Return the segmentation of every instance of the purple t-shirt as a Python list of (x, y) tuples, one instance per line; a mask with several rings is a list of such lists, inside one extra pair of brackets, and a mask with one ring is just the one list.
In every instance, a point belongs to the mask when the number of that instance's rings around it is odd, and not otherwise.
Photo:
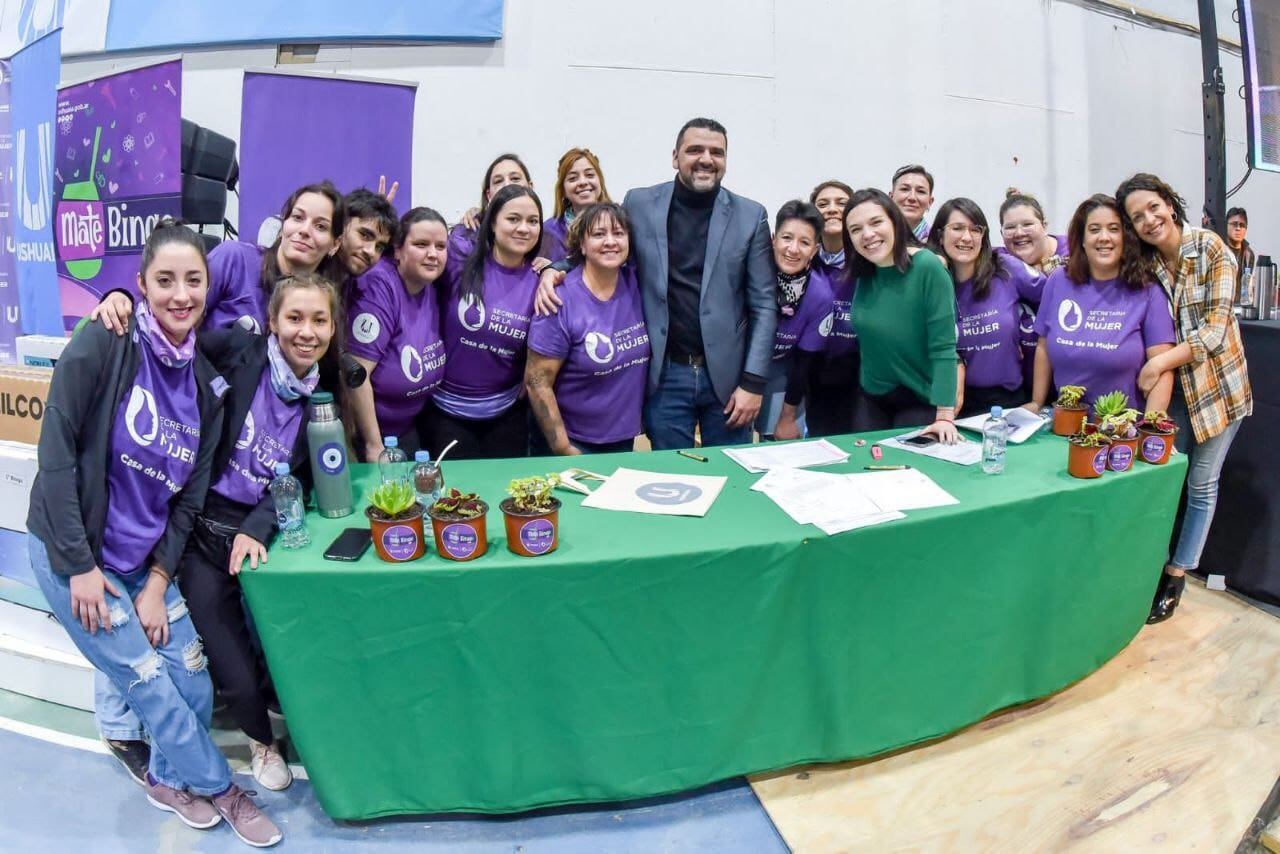
[(600, 301), (585, 284), (581, 265), (568, 273), (560, 292), (564, 304), (556, 315), (533, 318), (529, 334), (529, 347), (539, 354), (563, 360), (555, 385), (556, 401), (570, 439), (591, 443), (608, 443), (629, 439), (641, 433), (641, 415), (651, 350), (643, 312), (643, 299), (633, 266), (627, 265), (621, 269), (614, 295), (607, 301)]
[(109, 509), (103, 534), (102, 557), (104, 566), (121, 575), (140, 570), (168, 524), (170, 502), (182, 489), (194, 470), (201, 430), (195, 373), (190, 363), (180, 368), (163, 366), (144, 339), (139, 341), (139, 368), (130, 392), (120, 403), (112, 427), (112, 455), (107, 474)]
[(464, 261), (475, 248), (477, 240), (477, 232), (459, 223), (449, 231), (447, 243), (447, 252), (450, 259), (457, 258), (459, 262)]
[(244, 422), (225, 469), (209, 489), (224, 497), (243, 504), (256, 505), (264, 495), (275, 475), (275, 465), (279, 462), (290, 462), (300, 427), (304, 402), (286, 403), (273, 390), (269, 369), (264, 370)]
[(1050, 275), (1045, 287), (1035, 326), (1037, 333), (1046, 340), (1056, 385), (1080, 385), (1086, 388), (1085, 403), (1090, 406), (1097, 397), (1116, 390), (1126, 393), (1133, 408), (1143, 410), (1146, 402), (1137, 389), (1137, 376), (1147, 359), (1146, 348), (1176, 342), (1170, 305), (1162, 289), (1154, 284), (1136, 290), (1115, 280), (1078, 285), (1067, 279), (1065, 269), (1057, 269)]
[(567, 234), (569, 226), (563, 215), (547, 220), (543, 225), (543, 241), (541, 251), (542, 256), (554, 263), (564, 259), (568, 256), (567, 241)]
[(461, 418), (476, 420), (493, 418), (505, 411), (516, 401), (522, 386), (527, 340), (538, 278), (530, 264), (508, 269), (491, 258), (485, 258), (483, 299), (463, 301), (460, 290), (463, 261), (450, 253), (444, 276), (436, 287), (447, 287), (442, 309), (441, 328), (445, 344), (446, 358), (444, 378), (434, 395), (434, 403), (444, 411)]
[[(1035, 318), (1043, 289), (1043, 282), (1047, 280), (1049, 274), (1041, 274), (1041, 285), (1037, 292), (1023, 299), (1019, 304), (1019, 318), (1020, 340), (1023, 357), (1023, 375), (1025, 384), (1030, 387), (1033, 381), (1035, 352), (1039, 336), (1035, 333)], [(1056, 246), (1055, 255), (1063, 259), (1068, 257), (1068, 242), (1065, 235), (1055, 235)], [(1026, 264), (1004, 247), (996, 247), (995, 254), (1011, 264)]]
[(374, 393), (375, 410), (380, 430), (383, 436), (401, 436), (407, 432), (433, 390), (439, 385), (445, 374), (445, 347), (441, 335), (435, 289), (431, 285), (415, 296), (409, 294), (395, 266), (385, 257), (357, 279), (347, 312), (351, 325), (347, 348), (353, 355), (376, 363), (370, 379)]
[(982, 299), (975, 299), (972, 279), (956, 285), (957, 315), (957, 350), (966, 363), (966, 386), (983, 388), (998, 387), (1014, 390), (1022, 386), (1024, 381), (1023, 362), (1025, 355), (1021, 349), (1022, 302), (1040, 299), (1045, 277), (1014, 256), (1006, 255), (996, 260), (997, 270), (991, 280), (989, 290)]
[(851, 304), (856, 288), (856, 280), (846, 275), (842, 268), (833, 268), (815, 263), (813, 269), (813, 275), (824, 279), (831, 294), (833, 307), (833, 322), (829, 333), (826, 338), (826, 354), (830, 357), (844, 356), (858, 351), (859, 347), (856, 331), (852, 325)]
[(208, 253), (209, 284), (203, 325), (208, 328), (224, 328), (240, 323), (256, 333), (264, 334), (267, 327), (267, 295), (261, 287), (261, 270), (265, 249), (242, 241), (224, 241)]
[(780, 310), (775, 337), (775, 345), (772, 358), (775, 362), (785, 360), (795, 347), (810, 352), (821, 352), (825, 350), (827, 340), (833, 329), (835, 312), (834, 299), (827, 277), (811, 271), (805, 291), (793, 313), (789, 315)]

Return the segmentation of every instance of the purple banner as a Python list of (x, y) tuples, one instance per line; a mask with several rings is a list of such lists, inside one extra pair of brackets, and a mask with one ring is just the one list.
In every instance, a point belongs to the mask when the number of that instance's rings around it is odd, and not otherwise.
[(9, 183), (14, 170), (14, 137), (11, 113), (12, 89), (11, 64), (6, 60), (0, 60), (0, 363), (16, 363), (15, 338), (21, 334), (20, 305), (15, 266), (16, 244), (12, 203), (13, 193)]
[(58, 91), (54, 227), (63, 317), (68, 329), (92, 309), (107, 290), (123, 287), (137, 293), (136, 282), (142, 251), (154, 225), (164, 216), (181, 216), (181, 61), (175, 60), (70, 86)]
[(240, 145), (240, 172), (239, 229), (243, 240), (255, 241), (265, 221), (279, 215), (282, 204), (297, 187), (329, 178), (344, 194), (361, 186), (376, 189), (381, 175), (399, 183), (396, 207), (404, 211), (411, 205), (412, 144), (415, 88), (410, 84), (382, 83), (338, 78), (251, 72), (244, 75)]

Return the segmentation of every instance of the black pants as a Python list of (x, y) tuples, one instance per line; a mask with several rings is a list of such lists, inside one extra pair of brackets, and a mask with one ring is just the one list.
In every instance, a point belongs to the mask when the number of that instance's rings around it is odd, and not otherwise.
[(524, 457), (529, 456), (529, 417), (527, 401), (521, 399), (495, 418), (480, 420), (462, 419), (441, 410), (432, 402), (428, 402), (419, 420), (427, 446), (435, 458), (451, 442), (456, 439), (458, 443), (449, 454), (449, 459), (482, 459)]
[(809, 437), (831, 436), (852, 432), (856, 400), (861, 394), (858, 378), (860, 367), (860, 353), (856, 351), (850, 354), (831, 358), (823, 356), (815, 359), (809, 375), (808, 390), (805, 401), (805, 422)]
[(993, 406), (999, 406), (1006, 410), (1020, 407), (1031, 399), (1025, 388), (1010, 390), (1000, 386), (994, 387), (984, 387), (966, 386), (964, 396), (964, 404), (958, 417), (967, 417), (980, 414), (987, 414)]
[(854, 425), (857, 432), (874, 431), (902, 427), (924, 427), (935, 422), (937, 407), (922, 400), (906, 388), (898, 387), (884, 395), (874, 395), (862, 389), (855, 408)]
[(267, 708), (274, 691), (266, 665), (253, 633), (238, 579), (230, 575), (228, 569), (232, 543), (245, 509), (209, 492), (205, 512), (195, 521), (178, 575), (178, 582), (194, 624), (203, 641), (212, 680), (237, 725), (251, 738), (263, 744), (272, 744), (273, 738)]

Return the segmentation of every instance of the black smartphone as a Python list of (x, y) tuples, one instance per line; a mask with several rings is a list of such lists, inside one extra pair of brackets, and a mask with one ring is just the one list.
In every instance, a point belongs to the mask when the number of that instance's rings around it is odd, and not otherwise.
[(357, 561), (361, 557), (371, 544), (372, 535), (369, 528), (347, 528), (331, 543), (324, 553), (323, 557), (328, 560), (351, 562)]
[(902, 440), (902, 444), (909, 445), (916, 447), (926, 447), (936, 443), (938, 440), (936, 436), (932, 434), (923, 434), (911, 438)]

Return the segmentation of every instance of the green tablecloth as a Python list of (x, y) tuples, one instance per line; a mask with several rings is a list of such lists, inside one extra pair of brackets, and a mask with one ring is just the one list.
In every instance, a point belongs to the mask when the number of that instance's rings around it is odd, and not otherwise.
[[(1000, 708), (1049, 694), (1090, 673), (1122, 649), (1142, 626), (1166, 552), (1186, 459), (1084, 482), (1065, 474), (1066, 440), (1044, 435), (1010, 449), (1002, 477), (889, 449), (883, 462), (915, 465), (959, 499), (959, 505), (911, 512), (906, 519), (831, 537), (793, 522), (766, 497), (748, 489), (755, 479), (714, 448), (706, 465), (668, 452), (580, 458), (588, 468), (607, 474), (620, 465), (654, 471), (729, 475), (728, 484), (705, 519), (664, 517), (581, 508), (579, 496), (565, 492), (560, 548), (533, 560), (507, 552), (498, 504), (509, 478), (563, 468), (565, 460), (537, 459), (447, 463), (448, 483), (476, 491), (490, 501), (490, 554), (467, 565), (448, 562), (433, 552), (411, 565), (382, 564), (371, 550), (358, 564), (327, 562), (320, 553), (343, 527), (363, 525), (364, 516), (309, 521), (314, 545), (296, 553), (274, 548), (265, 568), (241, 575), (294, 740), (324, 810), (338, 819), (446, 811), (506, 812), (557, 804), (650, 796), (798, 763), (869, 756), (954, 731)], [(854, 454), (849, 464), (828, 471), (855, 471), (870, 462), (868, 451), (842, 436), (834, 442)], [(357, 466), (357, 495), (369, 485), (373, 470)]]

